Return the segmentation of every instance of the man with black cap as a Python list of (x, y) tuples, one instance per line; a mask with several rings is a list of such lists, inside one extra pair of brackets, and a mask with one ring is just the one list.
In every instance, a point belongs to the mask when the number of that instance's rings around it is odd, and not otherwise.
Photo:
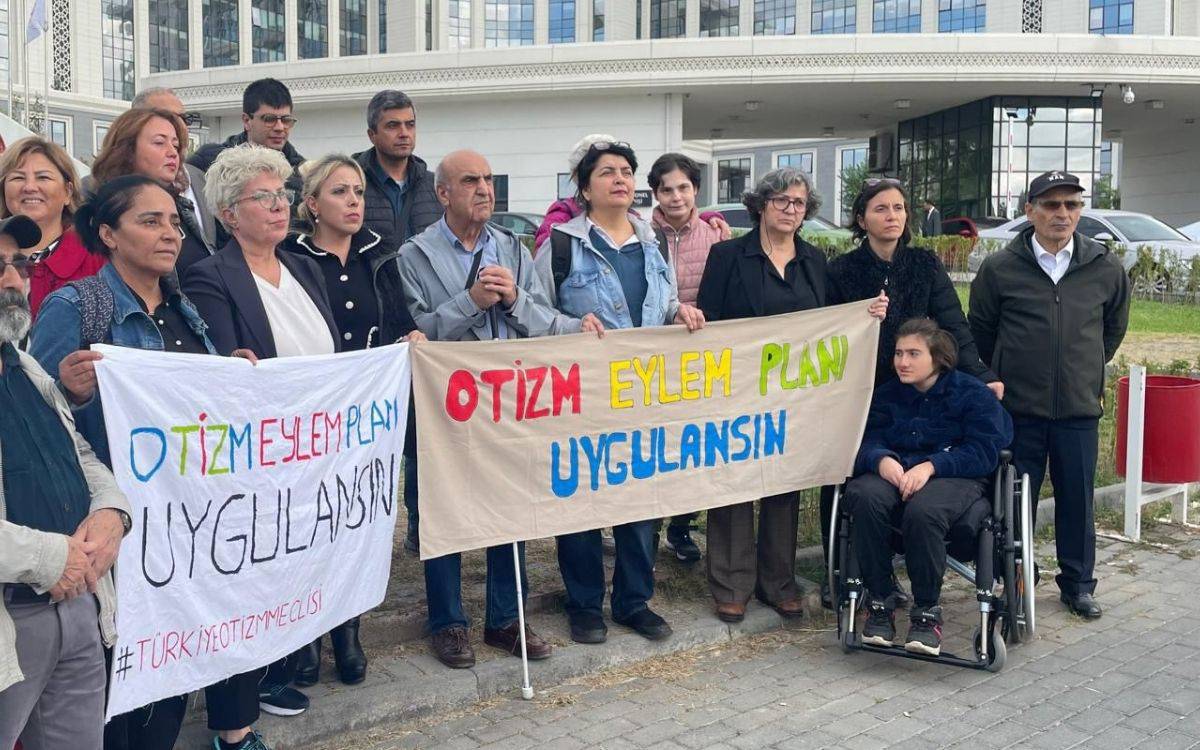
[(1030, 183), (1025, 211), (1030, 223), (1008, 246), (985, 260), (972, 284), (969, 305), (969, 323), (982, 359), (996, 372), (1005, 386), (1003, 403), (1014, 419), (1013, 456), (1018, 473), (1028, 473), (1035, 504), (1045, 475), (1048, 459), (1055, 500), (1055, 531), (1060, 573), (1056, 578), (1063, 601), (1072, 612), (1087, 619), (1098, 619), (1103, 612), (1094, 598), (1095, 533), (1093, 511), (1094, 476), (1097, 462), (1098, 420), (1103, 411), (1104, 367), (1116, 352), (1126, 332), (1130, 297), (1129, 281), (1120, 261), (1106, 246), (1077, 232), (1085, 189), (1076, 176), (1059, 170), (1041, 174)]
[(98, 748), (102, 744), (106, 674), (103, 647), (115, 643), (115, 591), (110, 571), (122, 539), (131, 527), (130, 508), (111, 474), (76, 430), (69, 406), (53, 380), (31, 356), (17, 350), (15, 343), (26, 335), (32, 320), (27, 296), (30, 264), (22, 250), (38, 245), (42, 233), (30, 218), (19, 215), (0, 221), (0, 591), (0, 748), (12, 748), (19, 738), (26, 750), (73, 747)]

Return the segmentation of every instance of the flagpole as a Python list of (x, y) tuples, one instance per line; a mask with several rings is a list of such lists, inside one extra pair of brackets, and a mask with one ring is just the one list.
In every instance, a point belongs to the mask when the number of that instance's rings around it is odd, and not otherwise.
[(30, 117), (31, 101), (29, 89), (29, 60), (27, 47), (28, 39), (28, 30), (27, 26), (28, 20), (26, 13), (27, 9), (24, 0), (19, 0), (21, 8), (20, 20), (21, 38), (22, 73), (22, 90), (24, 103), (23, 112), (23, 124), (26, 129), (30, 129)]
[(51, 72), (50, 65), (50, 40), (52, 29), (49, 23), (51, 18), (47, 17), (47, 23), (42, 31), (43, 45), (43, 85), (44, 99), (43, 134), (49, 139), (51, 134), (49, 119), (50, 93)]
[[(9, 51), (6, 74), (7, 80), (7, 100), (8, 106), (7, 113), (10, 118), (15, 120), (13, 106), (14, 102), (13, 79), (14, 46), (11, 43), (10, 37)], [(6, 20), (11, 38), (13, 27), (12, 18), (12, 0), (10, 0), (6, 5)]]

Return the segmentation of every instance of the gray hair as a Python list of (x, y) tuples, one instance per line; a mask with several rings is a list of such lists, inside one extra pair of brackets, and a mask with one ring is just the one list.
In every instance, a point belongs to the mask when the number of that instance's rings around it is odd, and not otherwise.
[(207, 171), (204, 191), (205, 199), (213, 215), (217, 217), (227, 229), (231, 229), (222, 217), (222, 210), (233, 207), (248, 183), (260, 174), (269, 174), (286, 183), (292, 174), (292, 167), (280, 151), (249, 143), (245, 143), (222, 150)]
[(806, 217), (816, 216), (822, 204), (822, 200), (813, 185), (811, 177), (805, 172), (795, 167), (786, 166), (775, 169), (762, 176), (753, 189), (743, 193), (742, 202), (746, 207), (755, 226), (759, 224), (763, 211), (769, 198), (785, 192), (793, 185), (802, 185), (806, 191)]
[(136, 109), (147, 108), (147, 102), (156, 95), (161, 94), (169, 94), (177, 96), (172, 88), (163, 86), (156, 86), (144, 89), (136, 94), (130, 105), (130, 109)]
[(311, 197), (318, 197), (323, 186), (335, 170), (344, 167), (349, 167), (356, 173), (365, 188), (365, 175), (361, 166), (358, 162), (345, 154), (327, 154), (319, 159), (306, 161), (298, 169), (303, 180), (301, 192), (301, 201), (297, 209), (298, 217), (311, 227), (315, 228), (314, 218), (305, 199)]
[(415, 108), (411, 98), (406, 94), (397, 90), (382, 90), (373, 96), (367, 107), (367, 123), (369, 131), (375, 131), (384, 111), (394, 109)]

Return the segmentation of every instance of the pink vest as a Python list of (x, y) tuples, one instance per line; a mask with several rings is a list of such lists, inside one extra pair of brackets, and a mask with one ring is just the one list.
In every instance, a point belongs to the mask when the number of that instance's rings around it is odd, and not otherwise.
[(680, 302), (684, 304), (695, 305), (699, 286), (711, 246), (721, 240), (719, 231), (713, 228), (699, 217), (695, 210), (687, 225), (680, 231), (675, 230), (666, 220), (660, 208), (656, 207), (653, 212), (652, 221), (654, 226), (665, 234), (670, 256), (670, 261), (676, 275)]

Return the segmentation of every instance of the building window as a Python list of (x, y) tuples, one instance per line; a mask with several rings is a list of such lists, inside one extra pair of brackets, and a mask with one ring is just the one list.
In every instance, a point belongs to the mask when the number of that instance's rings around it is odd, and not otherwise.
[(752, 158), (750, 156), (718, 160), (717, 166), (718, 190), (718, 203), (725, 203), (739, 201), (746, 190), (751, 177), (752, 165)]
[(986, 31), (986, 0), (939, 0), (938, 32), (970, 33)]
[(849, 34), (856, 33), (856, 0), (813, 0), (812, 9), (811, 30), (812, 34)]
[(52, 116), (48, 118), (48, 135), (49, 139), (69, 152), (73, 151), (69, 142), (69, 118), (61, 118)]
[(873, 7), (873, 33), (920, 33), (920, 0), (874, 0)]
[(501, 47), (531, 45), (534, 39), (533, 22), (534, 7), (533, 0), (485, 0), (484, 47)]
[(739, 0), (700, 0), (700, 37), (735, 36), (739, 34)]
[(778, 154), (776, 158), (776, 167), (793, 167), (799, 169), (811, 177), (813, 174), (813, 163), (814, 153), (810, 151), (806, 152), (795, 152)]
[(345, 56), (363, 55), (367, 53), (367, 0), (341, 0), (340, 7), (340, 55)]
[(549, 43), (569, 43), (575, 41), (575, 33), (576, 9), (575, 0), (550, 0), (549, 7)]
[[(380, 0), (378, 3), (378, 35), (379, 51), (381, 54), (387, 52), (387, 0)], [(428, 34), (428, 28), (426, 33)]]
[(188, 35), (188, 0), (159, 0), (148, 4), (148, 28), (149, 68), (151, 73), (185, 70), (189, 68)]
[(636, 0), (635, 8), (636, 16), (636, 38), (639, 39), (643, 38), (643, 21), (642, 17), (643, 11), (643, 4), (642, 0)]
[(0, 57), (3, 61), (3, 81), (7, 83), (9, 76), (11, 56), (9, 50), (9, 4), (12, 0), (0, 0)]
[(493, 185), (495, 202), (494, 211), (501, 212), (508, 211), (509, 203), (509, 184), (508, 175), (502, 174), (495, 174), (493, 177)]
[(205, 67), (217, 67), (239, 64), (238, 33), (238, 13), (237, 0), (202, 0), (203, 44), (203, 63)]
[(838, 214), (842, 225), (849, 223), (851, 206), (840, 200), (844, 175), (856, 170), (861, 170), (868, 160), (869, 156), (869, 145), (840, 148), (838, 154), (838, 171), (836, 183), (835, 199), (839, 206)]
[(651, 38), (680, 38), (685, 36), (686, 30), (686, 0), (651, 0)]
[(433, 0), (425, 0), (425, 33), (426, 51), (431, 51), (433, 48)]
[[(50, 0), (50, 38), (52, 42), (52, 76), (51, 85), (54, 90), (67, 92), (72, 90), (72, 44), (71, 5), (70, 0)], [(31, 3), (26, 8), (32, 8)]]
[(93, 154), (99, 153), (102, 148), (103, 142), (109, 130), (111, 122), (93, 122)]
[(252, 41), (252, 61), (256, 63), (282, 61), (286, 59), (285, 48), (286, 26), (284, 0), (254, 0), (251, 5)]
[(297, 8), (298, 50), (300, 59), (322, 58), (328, 56), (328, 0), (298, 0)]
[(570, 173), (557, 173), (557, 189), (556, 198), (561, 200), (575, 197), (576, 190)]
[(795, 33), (796, 15), (795, 17), (796, 3), (792, 0), (755, 0), (754, 7), (754, 35), (790, 35)]
[[(101, 7), (103, 87), (103, 95), (108, 98), (130, 101), (135, 94), (133, 19), (133, 0), (102, 0)], [(7, 59), (6, 43), (4, 53)]]
[(1022, 0), (1022, 33), (1041, 33), (1042, 29), (1043, 11), (1042, 0)]
[(605, 37), (605, 0), (593, 0), (593, 14), (592, 41), (604, 41)]
[(463, 48), (469, 48), (471, 43), (471, 19), (470, 14), (471, 0), (449, 0), (448, 33), (448, 45), (450, 49)]
[(1089, 32), (1096, 34), (1132, 34), (1134, 19), (1134, 0), (1089, 0)]
[(1112, 177), (1113, 173), (1112, 162), (1113, 143), (1109, 141), (1105, 141), (1101, 143), (1099, 158), (1099, 175), (1102, 176)]

